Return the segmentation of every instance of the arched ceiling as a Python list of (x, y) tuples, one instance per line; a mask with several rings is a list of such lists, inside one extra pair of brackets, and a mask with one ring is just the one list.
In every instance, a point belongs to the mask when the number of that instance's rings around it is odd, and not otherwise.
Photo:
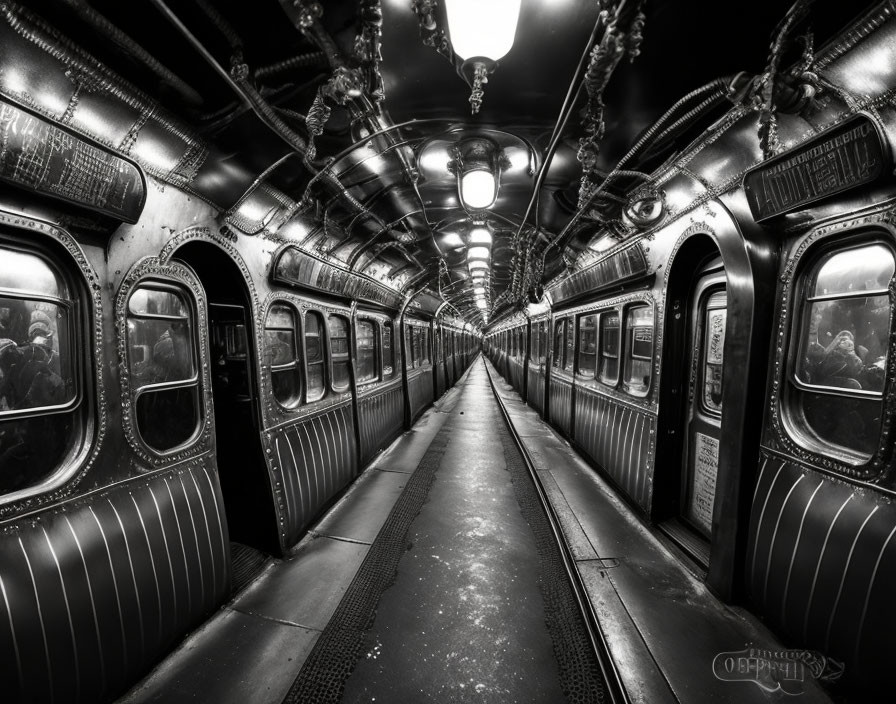
[[(446, 28), (443, 0), (257, 0), (251, 3), (216, 3), (211, 0), (34, 0), (29, 7), (182, 120), (202, 138), (289, 200), (311, 226), (303, 228), (301, 246), (404, 292), (423, 290), (446, 301), (461, 316), (478, 327), (516, 309), (533, 287), (564, 270), (600, 229), (610, 227), (629, 188), (638, 181), (624, 175), (604, 188), (601, 199), (578, 211), (584, 165), (577, 157), (581, 140), (596, 128), (588, 164), (591, 184), (600, 183), (648, 126), (681, 96), (719, 77), (765, 70), (771, 37), (791, 3), (641, 0), (523, 0), (513, 48), (488, 77), (480, 112), (471, 114), (469, 89), (439, 32)], [(501, 182), (494, 204), (479, 210), (465, 208), (458, 195), (457, 149), (468, 149), (477, 139), (489, 148)], [(628, 168), (648, 172), (731, 107), (731, 102), (718, 101), (643, 153)], [(492, 236), (484, 308), (476, 304), (467, 260), (473, 228), (485, 227)], [(812, 27), (818, 44), (862, 9), (849, 3), (816, 2), (801, 27)], [(234, 179), (234, 203), (246, 187)], [(618, 50), (618, 63), (605, 57)]]

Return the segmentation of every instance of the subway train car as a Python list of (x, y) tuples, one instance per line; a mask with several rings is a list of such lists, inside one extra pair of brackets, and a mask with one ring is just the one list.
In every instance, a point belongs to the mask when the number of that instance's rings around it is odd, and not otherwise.
[[(557, 701), (670, 702), (891, 702), (896, 616), (896, 524), (893, 419), (896, 408), (896, 5), (814, 2), (678, 6), (666, 1), (267, 0), (253, 4), (189, 1), (34, 0), (0, 7), (0, 701), (31, 702)], [(502, 537), (518, 562), (525, 541), (496, 518), (477, 515), (475, 531), (455, 520), (474, 498), (443, 499), (444, 466), (487, 472), (478, 452), (495, 452), (513, 487), (543, 557), (537, 581), (550, 633), (544, 649), (560, 688), (542, 687), (539, 658), (511, 666), (522, 689), (441, 681), (440, 665), (408, 645), (415, 667), (381, 664), (380, 676), (415, 690), (359, 688), (357, 677), (380, 653), (374, 633), (421, 537), (426, 510), (440, 511), (439, 532), (462, 539)], [(529, 631), (478, 641), (484, 611), (451, 629), (485, 662), (508, 643), (528, 647)], [(312, 635), (288, 658), (279, 630)], [(394, 571), (370, 577), (383, 550), (394, 555)], [(467, 476), (461, 483), (491, 502), (499, 494)], [(282, 615), (297, 601), (323, 622)], [(361, 564), (342, 584), (328, 570)], [(562, 573), (562, 589), (548, 586), (549, 563)], [(449, 428), (464, 448), (454, 460)], [(335, 557), (319, 557), (336, 535)]]

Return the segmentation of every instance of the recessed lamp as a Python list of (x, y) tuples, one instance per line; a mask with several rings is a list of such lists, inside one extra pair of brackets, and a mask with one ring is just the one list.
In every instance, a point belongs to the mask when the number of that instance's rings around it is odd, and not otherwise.
[(471, 271), (475, 269), (483, 269), (487, 270), (489, 268), (489, 264), (485, 261), (481, 260), (473, 260), (468, 262), (468, 266)]
[(467, 256), (469, 260), (478, 259), (482, 259), (486, 260), (489, 259), (490, 253), (488, 248), (483, 246), (474, 246), (469, 249)]

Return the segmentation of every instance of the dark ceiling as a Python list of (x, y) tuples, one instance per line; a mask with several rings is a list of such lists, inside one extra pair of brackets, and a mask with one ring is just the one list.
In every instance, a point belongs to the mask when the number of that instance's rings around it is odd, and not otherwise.
[[(643, 19), (643, 40), (616, 65), (602, 94), (605, 130), (591, 179), (601, 180), (646, 128), (682, 95), (719, 77), (764, 71), (774, 30), (792, 3), (779, 2), (632, 0), (523, 0), (514, 46), (489, 77), (480, 113), (470, 114), (469, 89), (452, 62), (423, 43), (413, 0), (214, 2), (210, 0), (36, 0), (28, 5), (188, 124), (200, 135), (258, 175), (295, 148), (269, 124), (272, 120), (300, 139), (306, 159), (291, 159), (269, 176), (271, 183), (297, 201), (313, 201), (320, 224), (316, 250), (400, 289), (426, 288), (445, 298), (462, 316), (479, 326), (485, 318), (474, 304), (466, 259), (469, 231), (474, 222), (489, 226), (494, 236), (485, 316), (492, 321), (524, 300), (527, 289), (560, 271), (601, 225), (600, 212), (588, 211), (539, 269), (530, 255), (563, 232), (577, 208), (582, 170), (576, 154), (588, 105), (582, 82), (593, 40), (600, 41), (608, 21), (618, 17), (628, 39), (638, 33), (629, 26)], [(498, 198), (490, 209), (469, 213), (459, 203), (455, 178), (448, 168), (452, 147), (462, 140), (484, 136), (503, 149), (506, 159)], [(864, 8), (854, 3), (816, 2), (799, 30), (813, 29), (816, 47)], [(722, 101), (634, 163), (639, 170), (650, 170), (731, 106)], [(354, 47), (358, 34), (377, 30), (377, 8), (382, 10), (380, 71), (385, 99), (379, 104), (372, 95), (372, 75)], [(246, 82), (272, 116), (267, 127), (224, 74), (245, 64)], [(367, 80), (357, 95), (325, 90), (340, 66)], [(316, 135), (315, 99), (331, 111)], [(623, 195), (627, 184), (622, 179), (607, 192)], [(440, 28), (446, 26), (442, 7), (435, 12)], [(564, 114), (563, 107), (568, 94), (574, 98)]]

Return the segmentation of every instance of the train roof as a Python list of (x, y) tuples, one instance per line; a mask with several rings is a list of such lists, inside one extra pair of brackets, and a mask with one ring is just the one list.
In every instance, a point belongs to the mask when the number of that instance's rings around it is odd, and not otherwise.
[[(65, 1), (36, 0), (25, 7), (8, 2), (1, 12), (5, 74), (0, 77), (1, 96), (116, 150), (139, 165), (150, 177), (179, 186), (221, 209), (221, 226), (237, 236), (269, 238), (356, 279), (385, 301), (427, 300), (425, 306), (486, 329), (582, 270), (623, 249), (633, 276), (642, 265), (631, 242), (707, 201), (738, 190), (747, 171), (888, 100), (892, 79), (890, 45), (893, 4), (789, 3), (708, 2), (531, 0), (522, 3), (512, 48), (495, 64), (485, 62), (485, 82), (476, 85), (474, 64), (454, 52), (445, 5), (432, 0), (288, 1), (258, 3)], [(463, 173), (480, 168), (498, 176), (494, 202), (479, 208), (464, 202), (458, 190)], [(474, 281), (468, 262), (476, 236), (487, 238), (488, 277)], [(97, 121), (84, 109), (68, 124), (62, 99), (75, 81), (80, 104), (95, 102)], [(133, 144), (127, 139), (139, 121), (159, 121)]]

